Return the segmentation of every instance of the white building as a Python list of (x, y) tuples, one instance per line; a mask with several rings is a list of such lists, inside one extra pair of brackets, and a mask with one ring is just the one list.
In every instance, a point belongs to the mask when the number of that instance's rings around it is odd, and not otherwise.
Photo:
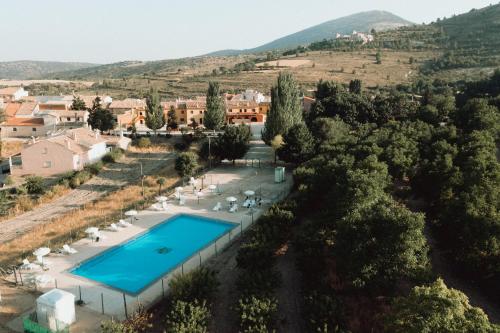
[(8, 87), (6, 88), (0, 89), (0, 99), (4, 98), (3, 99), (5, 102), (16, 101), (23, 99), (23, 98), (28, 96), (28, 91), (24, 90), (24, 88), (22, 87)]

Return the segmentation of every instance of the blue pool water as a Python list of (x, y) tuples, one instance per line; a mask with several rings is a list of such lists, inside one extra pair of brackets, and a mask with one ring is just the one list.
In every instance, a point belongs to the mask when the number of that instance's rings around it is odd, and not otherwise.
[(122, 244), (112, 248), (82, 263), (69, 271), (73, 274), (97, 281), (130, 294), (137, 294), (154, 282), (184, 262), (192, 256), (234, 228), (236, 224), (195, 216), (182, 214), (173, 217), (154, 227), (143, 234)]

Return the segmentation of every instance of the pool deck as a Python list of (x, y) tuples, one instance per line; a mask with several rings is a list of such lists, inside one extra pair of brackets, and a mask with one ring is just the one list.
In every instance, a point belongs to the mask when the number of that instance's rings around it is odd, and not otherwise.
[[(101, 314), (104, 302), (104, 314), (120, 319), (125, 319), (124, 297), (125, 296), (129, 315), (139, 303), (149, 305), (157, 299), (153, 294), (161, 296), (163, 287), (154, 287), (155, 291), (151, 295), (141, 294), (137, 296), (126, 295), (119, 291), (112, 288), (67, 272), (75, 265), (104, 251), (137, 236), (154, 226), (177, 214), (188, 214), (217, 219), (239, 224), (243, 223), (243, 227), (237, 227), (228, 240), (223, 242), (222, 247), (226, 245), (233, 239), (239, 236), (240, 232), (249, 225), (251, 220), (256, 220), (271, 204), (283, 198), (289, 192), (292, 182), (291, 175), (287, 174), (286, 181), (282, 183), (274, 183), (274, 168), (268, 167), (257, 168), (245, 167), (221, 166), (205, 174), (203, 194), (199, 201), (191, 186), (184, 187), (183, 193), (186, 197), (185, 205), (181, 205), (173, 198), (168, 203), (168, 210), (159, 212), (150, 210), (140, 211), (132, 226), (117, 231), (110, 231), (102, 230), (103, 239), (96, 243), (88, 239), (82, 239), (70, 245), (79, 252), (75, 254), (69, 255), (52, 254), (44, 258), (48, 263), (49, 269), (46, 273), (55, 279), (58, 288), (71, 292), (79, 299), (80, 291), (86, 308)], [(254, 208), (253, 217), (248, 209), (241, 207), (246, 195), (242, 193), (247, 190), (254, 190), (259, 197), (260, 192), (265, 203), (260, 207)], [(238, 200), (239, 210), (235, 213), (229, 213), (226, 200), (227, 196), (235, 196)], [(222, 193), (212, 193), (206, 187), (211, 184), (218, 185)], [(55, 283), (49, 283), (41, 289), (46, 292), (54, 287)], [(220, 201), (222, 205), (221, 211), (216, 212), (211, 209)], [(164, 279), (165, 289), (168, 284), (168, 279)], [(196, 186), (201, 187), (201, 178)], [(211, 254), (204, 254), (206, 260)], [(201, 263), (202, 257), (200, 253), (199, 258)]]

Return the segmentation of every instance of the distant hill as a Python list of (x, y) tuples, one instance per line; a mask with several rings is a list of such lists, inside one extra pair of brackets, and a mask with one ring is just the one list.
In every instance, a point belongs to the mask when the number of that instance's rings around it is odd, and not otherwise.
[(90, 67), (97, 66), (96, 64), (72, 62), (57, 62), (35, 61), (23, 60), (25, 61), (0, 62), (0, 79), (36, 79), (51, 73), (64, 71), (75, 70)]
[(412, 25), (413, 23), (386, 11), (370, 11), (359, 13), (329, 21), (323, 23), (275, 40), (271, 42), (255, 48), (243, 50), (223, 50), (214, 52), (207, 54), (210, 56), (227, 56), (245, 53), (256, 53), (274, 50), (280, 50), (291, 49), (301, 45), (307, 45), (313, 42), (334, 38), (336, 33), (347, 34), (353, 31), (368, 32), (374, 29), (378, 31), (396, 28), (398, 27)]

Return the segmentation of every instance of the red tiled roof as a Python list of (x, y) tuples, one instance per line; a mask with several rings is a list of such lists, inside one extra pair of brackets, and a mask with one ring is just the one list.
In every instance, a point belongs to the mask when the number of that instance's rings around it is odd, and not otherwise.
[(17, 103), (13, 102), (12, 103), (8, 103), (5, 109), (6, 118), (7, 117), (14, 117), (17, 112), (21, 106), (21, 103)]
[(13, 118), (8, 118), (4, 125), (9, 126), (43, 126), (44, 124), (44, 119), (42, 118), (19, 118), (11, 117)]

